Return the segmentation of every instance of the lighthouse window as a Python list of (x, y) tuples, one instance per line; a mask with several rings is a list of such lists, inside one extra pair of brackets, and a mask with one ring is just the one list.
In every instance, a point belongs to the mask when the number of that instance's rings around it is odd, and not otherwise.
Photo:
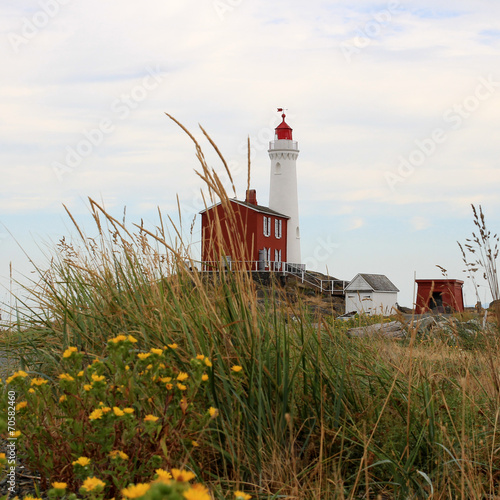
[(278, 161), (278, 163), (276, 163), (275, 168), (275, 175), (281, 175), (281, 165)]
[(300, 231), (298, 225), (296, 228), (296, 238), (300, 238)]
[(279, 239), (280, 238), (282, 237), (282, 220), (276, 219), (275, 220), (275, 237)]

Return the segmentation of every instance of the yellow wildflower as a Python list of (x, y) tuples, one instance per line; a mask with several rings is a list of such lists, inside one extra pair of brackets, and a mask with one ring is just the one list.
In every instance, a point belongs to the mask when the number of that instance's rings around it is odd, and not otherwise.
[(163, 383), (169, 383), (172, 379), (172, 377), (158, 377), (158, 379), (156, 379)]
[(67, 488), (67, 483), (61, 482), (53, 482), (52, 485), (53, 488), (63, 490)]
[(150, 349), (151, 353), (159, 355), (162, 355), (163, 354), (163, 350), (161, 349), (156, 348), (152, 348)]
[(171, 390), (173, 387), (173, 385), (169, 383), (168, 382), (165, 386), (167, 390)]
[(82, 377), (84, 375), (84, 371), (83, 370), (78, 372), (77, 377)]
[(156, 469), (157, 479), (157, 480), (162, 481), (168, 481), (173, 478), (172, 477), (172, 476), (169, 472), (164, 470), (160, 468), (161, 469)]
[(212, 365), (211, 361), (207, 358), (205, 358), (204, 362), (207, 367), (212, 367)]
[(231, 369), (232, 371), (237, 373), (241, 371), (242, 371), (242, 367), (238, 365), (235, 365), (231, 367)]
[(48, 383), (48, 381), (42, 378), (40, 378), (38, 377), (31, 380), (31, 386), (41, 386)]
[(85, 384), (83, 387), (85, 391), (90, 391), (92, 389), (92, 385), (90, 384)]
[(61, 403), (67, 400), (67, 396), (65, 395), (61, 395), (59, 399), (59, 403)]
[(159, 417), (148, 414), (144, 419), (145, 422), (156, 422), (159, 418)]
[(91, 460), (89, 458), (85, 457), (79, 457), (77, 460), (72, 462), (72, 465), (79, 465), (83, 467), (84, 467), (90, 464)]
[(178, 345), (175, 343), (171, 344), (167, 344), (170, 349), (174, 350), (178, 348)]
[(111, 408), (109, 407), (103, 406), (100, 408), (103, 414), (105, 414), (111, 411)]
[(203, 361), (205, 358), (205, 356), (201, 354), (200, 354), (196, 356), (196, 359), (199, 360)]
[(127, 498), (132, 499), (143, 497), (150, 488), (150, 484), (140, 483), (136, 485), (131, 485), (121, 491), (122, 495)]
[(189, 376), (188, 374), (184, 372), (180, 372), (177, 377), (177, 380), (181, 382), (189, 378)]
[(25, 401), (21, 401), (23, 402), (19, 402), (16, 406), (16, 410), (19, 411), (21, 409), (25, 408), (27, 406), (27, 402)]
[(126, 371), (129, 371), (130, 369), (129, 365), (126, 365), (125, 368)]
[(9, 433), (10, 437), (15, 438), (17, 438), (21, 436), (21, 431), (17, 430), (18, 431), (10, 431)]
[(191, 443), (193, 447), (198, 447), (200, 446), (198, 442), (194, 440), (192, 440)]
[(69, 373), (64, 373), (62, 374), (61, 374), (57, 377), (61, 380), (65, 380), (70, 382), (75, 380), (74, 379), (71, 375), (67, 374)]
[(128, 408), (128, 407), (123, 409), (123, 412), (127, 414), (130, 414), (134, 413), (135, 410), (132, 408)]
[(218, 416), (218, 410), (216, 408), (212, 407), (209, 408), (209, 413), (212, 418), (214, 418)]
[(96, 382), (100, 382), (105, 380), (105, 376), (103, 375), (100, 376), (96, 374), (92, 374), (92, 380)]
[(109, 455), (112, 459), (120, 458), (124, 460), (128, 460), (129, 458), (129, 456), (125, 453), (122, 451), (118, 450), (114, 450), (110, 452)]
[(236, 500), (249, 500), (252, 498), (251, 495), (247, 494), (241, 491), (235, 491), (234, 494)]
[(201, 378), (202, 381), (208, 381), (209, 377), (208, 374), (203, 374)]
[(21, 370), (17, 371), (12, 375), (12, 378), (15, 378), (19, 377), (24, 378), (28, 376), (28, 375), (25, 371)]
[(85, 491), (91, 491), (96, 490), (97, 492), (101, 491), (104, 487), (105, 486), (105, 482), (97, 478), (93, 477), (89, 477), (83, 482), (82, 487)]
[(35, 390), (32, 388), (31, 388), (27, 391), (30, 393), (35, 393)]
[(91, 420), (94, 420), (101, 419), (103, 414), (103, 411), (100, 409), (96, 409), (89, 415), (89, 419)]
[(137, 339), (130, 335), (128, 335), (127, 338), (128, 341), (132, 343), (136, 343), (138, 342)]
[(172, 468), (171, 473), (174, 479), (179, 482), (187, 482), (194, 478), (196, 476), (193, 472), (189, 471), (181, 470), (177, 469), (173, 469)]
[(177, 388), (182, 391), (186, 390), (187, 388), (187, 386), (183, 384), (179, 383), (177, 383)]
[(148, 358), (151, 354), (152, 353), (138, 353), (137, 356), (140, 360), (144, 360)]
[(199, 484), (195, 484), (186, 490), (183, 495), (186, 500), (212, 500), (208, 490), (205, 486)]
[(63, 358), (67, 358), (71, 357), (71, 356), (74, 352), (78, 352), (78, 349), (75, 347), (70, 347), (66, 349), (63, 354)]
[(121, 334), (109, 340), (108, 343), (112, 343), (116, 344), (120, 342), (128, 340), (127, 339), (127, 337), (125, 335)]
[(115, 406), (114, 408), (113, 406), (113, 411), (115, 415), (119, 417), (124, 415), (124, 411), (120, 409), (121, 408)]

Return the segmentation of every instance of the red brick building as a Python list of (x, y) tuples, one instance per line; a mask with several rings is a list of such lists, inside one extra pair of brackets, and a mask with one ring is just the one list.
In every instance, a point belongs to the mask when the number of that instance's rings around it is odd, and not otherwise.
[(287, 230), (288, 216), (277, 212), (267, 207), (258, 205), (255, 190), (248, 190), (245, 201), (233, 199), (227, 200), (231, 207), (226, 207), (220, 202), (201, 212), (202, 220), (202, 261), (205, 270), (216, 269), (223, 265), (233, 268), (265, 271), (269, 270), (280, 271), (287, 260)]

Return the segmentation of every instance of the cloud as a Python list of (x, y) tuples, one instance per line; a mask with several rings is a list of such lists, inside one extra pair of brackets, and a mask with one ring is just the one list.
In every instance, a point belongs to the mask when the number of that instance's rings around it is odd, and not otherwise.
[(420, 216), (416, 216), (411, 219), (411, 224), (414, 230), (417, 231), (421, 231), (426, 229), (430, 227), (431, 225), (430, 221), (424, 217)]

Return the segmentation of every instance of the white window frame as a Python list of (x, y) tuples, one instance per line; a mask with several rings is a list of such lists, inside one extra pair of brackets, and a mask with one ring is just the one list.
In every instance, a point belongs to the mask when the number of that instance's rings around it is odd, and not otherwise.
[(281, 239), (282, 235), (282, 220), (277, 218), (276, 220), (275, 218), (275, 236), (277, 239)]
[(271, 222), (272, 222), (270, 217), (264, 216), (263, 219), (263, 232), (264, 236), (269, 237), (271, 233)]

